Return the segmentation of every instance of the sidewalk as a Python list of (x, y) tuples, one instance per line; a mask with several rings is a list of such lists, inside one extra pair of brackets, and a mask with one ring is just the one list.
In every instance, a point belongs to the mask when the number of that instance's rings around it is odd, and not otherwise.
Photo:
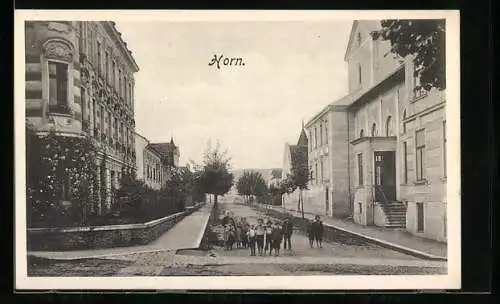
[(169, 251), (187, 248), (198, 248), (204, 233), (206, 225), (208, 221), (213, 204), (207, 203), (198, 210), (187, 216), (156, 240), (147, 245), (113, 248), (75, 251), (59, 251), (55, 252), (41, 251), (28, 251), (27, 254), (33, 256), (52, 259), (70, 260), (75, 259), (117, 256), (139, 253)]
[[(436, 259), (447, 260), (447, 244), (414, 236), (405, 231), (397, 230), (374, 226), (365, 226), (359, 225), (349, 220), (322, 216), (323, 223), (333, 227), (371, 240), (377, 243), (381, 243), (390, 247), (404, 251), (410, 251)], [(285, 210), (290, 214), (296, 217), (301, 217), (303, 213), (293, 210)], [(308, 219), (314, 219), (315, 214), (304, 212), (304, 217)], [(278, 211), (283, 212), (282, 207), (268, 206), (268, 208)], [(266, 208), (263, 206), (259, 206), (259, 208)]]

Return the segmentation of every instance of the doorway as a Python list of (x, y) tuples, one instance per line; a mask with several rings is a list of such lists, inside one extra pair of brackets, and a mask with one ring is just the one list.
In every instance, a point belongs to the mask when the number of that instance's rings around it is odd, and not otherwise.
[(395, 155), (395, 151), (374, 151), (375, 167), (375, 200), (378, 202), (388, 202), (396, 200), (396, 176)]

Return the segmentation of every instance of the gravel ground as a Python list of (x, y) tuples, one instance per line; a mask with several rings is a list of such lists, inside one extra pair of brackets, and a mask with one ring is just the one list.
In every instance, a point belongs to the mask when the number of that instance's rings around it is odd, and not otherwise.
[[(308, 240), (305, 234), (301, 231), (295, 230), (292, 236), (292, 252), (283, 250), (283, 243), (282, 245), (281, 256), (316, 257), (324, 257), (328, 256), (341, 257), (351, 257), (373, 259), (398, 259), (419, 260), (418, 258), (372, 244), (353, 239), (349, 244), (332, 242), (323, 242), (323, 248), (310, 248)], [(226, 209), (238, 216), (246, 217), (249, 224), (256, 224), (258, 218), (268, 218), (274, 219), (247, 206), (237, 204), (223, 203), (220, 206), (220, 211)], [(232, 251), (226, 251), (220, 247), (213, 247), (214, 250), (218, 256), (250, 256), (250, 249), (235, 249), (235, 246)]]
[(445, 268), (425, 268), (400, 266), (396, 267), (388, 266), (371, 266), (349, 265), (320, 265), (316, 264), (304, 265), (264, 264), (239, 264), (237, 265), (219, 265), (215, 266), (207, 265), (203, 266), (193, 265), (188, 265), (185, 267), (169, 267), (165, 268), (160, 272), (159, 276), (285, 276), (298, 275), (302, 276), (319, 275), (419, 275), (446, 274)]
[(127, 267), (133, 264), (133, 262), (129, 261), (98, 259), (72, 260), (73, 261), (54, 261), (43, 259), (35, 259), (37, 258), (28, 260), (28, 276), (50, 276), (48, 277), (57, 276), (55, 277), (65, 276), (69, 277), (74, 276), (114, 276), (122, 269)]

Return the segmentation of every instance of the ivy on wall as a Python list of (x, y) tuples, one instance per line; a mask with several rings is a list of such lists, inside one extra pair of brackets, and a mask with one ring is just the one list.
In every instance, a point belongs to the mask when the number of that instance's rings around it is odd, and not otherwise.
[(31, 128), (26, 127), (27, 183), (27, 196), (28, 226), (48, 226), (79, 224), (84, 224), (89, 211), (94, 211), (97, 203), (97, 191), (95, 191), (97, 174), (96, 155), (96, 148), (89, 137), (77, 137), (61, 136), (53, 131), (41, 136), (36, 134)]

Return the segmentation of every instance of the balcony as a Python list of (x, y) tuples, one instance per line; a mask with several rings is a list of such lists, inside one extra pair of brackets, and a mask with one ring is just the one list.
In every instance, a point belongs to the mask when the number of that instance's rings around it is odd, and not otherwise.
[(60, 114), (71, 115), (71, 110), (68, 104), (57, 104), (55, 105), (49, 105), (48, 109), (49, 113), (54, 114)]

